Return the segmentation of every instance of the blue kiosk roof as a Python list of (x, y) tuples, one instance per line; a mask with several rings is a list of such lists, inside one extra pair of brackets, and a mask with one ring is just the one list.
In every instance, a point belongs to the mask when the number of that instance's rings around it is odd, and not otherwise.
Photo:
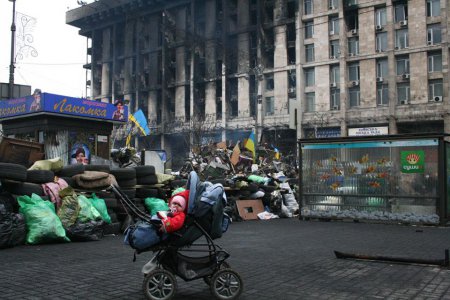
[(36, 100), (33, 95), (15, 99), (4, 100), (0, 101), (0, 122), (7, 120), (44, 114), (47, 115), (56, 115), (64, 117), (86, 118), (101, 121), (107, 121), (115, 123), (126, 123), (128, 120), (128, 107), (124, 106), (123, 114), (118, 119), (118, 114), (115, 114), (117, 108), (114, 104), (94, 101), (83, 99), (47, 93), (40, 93), (40, 101)]

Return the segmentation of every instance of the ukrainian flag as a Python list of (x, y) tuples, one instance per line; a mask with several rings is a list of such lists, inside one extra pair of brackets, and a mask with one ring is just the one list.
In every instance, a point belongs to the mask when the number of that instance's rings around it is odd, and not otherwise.
[[(150, 134), (150, 130), (148, 126), (147, 121), (141, 109), (137, 110), (134, 114), (129, 116), (129, 121), (131, 121), (136, 127), (141, 134), (145, 136)], [(126, 145), (129, 146), (131, 142), (131, 138), (133, 129), (133, 126), (131, 126), (128, 134), (126, 140)]]
[(253, 159), (257, 158), (256, 157), (256, 152), (255, 148), (256, 142), (254, 131), (252, 131), (249, 137), (246, 141), (244, 145), (244, 147), (253, 153)]
[(274, 149), (275, 154), (274, 155), (275, 159), (279, 160), (281, 156), (281, 154), (279, 150), (275, 147), (273, 147)]
[(142, 135), (146, 135), (145, 136), (150, 134), (150, 130), (147, 123), (147, 120), (144, 115), (141, 109), (140, 109), (134, 113), (135, 114), (129, 116), (130, 121), (132, 121), (136, 126), (138, 128)]

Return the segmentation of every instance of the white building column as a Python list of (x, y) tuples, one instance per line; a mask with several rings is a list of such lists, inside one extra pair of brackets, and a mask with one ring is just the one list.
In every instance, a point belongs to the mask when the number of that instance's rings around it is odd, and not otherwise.
[[(186, 82), (186, 55), (184, 46), (176, 47), (176, 74), (175, 105), (175, 118), (179, 119), (186, 120), (185, 105), (186, 90), (185, 86)], [(176, 36), (175, 38), (177, 43), (183, 41), (185, 37), (187, 11), (185, 7), (183, 7), (176, 12)], [(192, 98), (191, 100), (191, 111), (192, 109)]]
[[(242, 33), (237, 36), (238, 48), (238, 73), (243, 76), (238, 77), (238, 117), (247, 117), (250, 115), (249, 94), (249, 79), (248, 75), (249, 69), (249, 60), (250, 38), (249, 33)], [(249, 0), (239, 0), (238, 11), (238, 28), (246, 28), (249, 24)]]
[(205, 36), (206, 40), (205, 45), (205, 73), (206, 77), (212, 81), (206, 83), (205, 88), (205, 115), (209, 117), (209, 121), (216, 121), (217, 114), (216, 103), (216, 84), (215, 79), (217, 76), (217, 59), (216, 48), (217, 42), (214, 40), (216, 32), (216, 26), (217, 22), (216, 17), (216, 0), (207, 0), (205, 3)]
[(156, 124), (157, 119), (158, 107), (158, 94), (156, 89), (158, 80), (158, 74), (162, 71), (158, 69), (158, 52), (156, 52), (158, 45), (159, 32), (161, 29), (159, 19), (155, 16), (149, 20), (148, 24), (146, 24), (149, 35), (149, 48), (151, 52), (149, 54), (149, 64), (148, 73), (144, 76), (148, 76), (148, 80), (150, 89), (147, 100), (148, 106), (148, 115), (149, 125)]
[[(274, 75), (274, 80), (275, 84), (274, 89), (274, 106), (275, 114), (287, 114), (288, 110), (288, 80), (287, 71), (282, 71), (276, 72), (275, 70)], [(282, 25), (274, 28), (274, 40), (275, 44), (274, 59), (274, 69), (282, 68), (287, 66), (287, 44), (286, 29), (286, 25)]]
[[(134, 88), (135, 77), (133, 76), (135, 71), (133, 65), (134, 43), (134, 36), (135, 20), (130, 20), (126, 22), (125, 29), (125, 36), (124, 51), (125, 55), (124, 68), (124, 89), (123, 91), (125, 104), (130, 105), (136, 105), (136, 103), (132, 103)], [(129, 107), (130, 112), (135, 111), (136, 107)]]
[(111, 73), (110, 57), (111, 49), (110, 44), (111, 36), (111, 28), (110, 27), (103, 29), (102, 36), (102, 59), (104, 62), (102, 63), (101, 86), (101, 102), (110, 102), (109, 95), (110, 97), (111, 91), (110, 79)]

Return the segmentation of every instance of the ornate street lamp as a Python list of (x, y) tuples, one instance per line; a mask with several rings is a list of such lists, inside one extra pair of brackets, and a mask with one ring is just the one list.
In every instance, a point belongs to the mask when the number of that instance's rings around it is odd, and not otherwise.
[(16, 31), (15, 16), (15, 8), (16, 0), (10, 0), (8, 1), (13, 2), (13, 12), (12, 16), (11, 35), (11, 56), (9, 70), (10, 71), (9, 78), (9, 93), (8, 95), (11, 100), (13, 97), (14, 83), (14, 79), (15, 59), (15, 35)]

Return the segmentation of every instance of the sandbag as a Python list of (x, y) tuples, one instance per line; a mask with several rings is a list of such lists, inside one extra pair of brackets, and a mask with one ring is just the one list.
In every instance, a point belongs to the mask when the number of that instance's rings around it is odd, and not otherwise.
[(268, 178), (266, 178), (256, 175), (249, 175), (247, 179), (250, 181), (255, 182), (261, 184), (266, 184), (268, 182)]
[(80, 206), (78, 202), (77, 196), (75, 192), (71, 187), (67, 187), (59, 192), (60, 197), (62, 197), (60, 209), (59, 207), (57, 214), (60, 219), (62, 224), (65, 229), (73, 225), (76, 221), (78, 217), (80, 210)]
[(12, 195), (11, 193), (7, 192), (1, 192), (0, 195), (0, 205), (2, 205), (3, 204), (7, 212), (13, 213), (11, 212), (17, 213), (19, 208), (16, 200)]
[(56, 172), (60, 171), (63, 167), (63, 162), (61, 158), (57, 156), (57, 158), (45, 160), (39, 160), (34, 163), (28, 170), (47, 170)]
[(4, 248), (13, 247), (19, 245), (24, 244), (26, 236), (26, 229), (25, 220), (23, 215), (14, 213), (7, 210), (3, 204), (0, 204), (0, 249)]
[(36, 194), (32, 194), (32, 196), (19, 196), (17, 199), (20, 207), (19, 212), (24, 215), (28, 232), (26, 238), (26, 242), (29, 244), (37, 244), (51, 242), (60, 242), (71, 241), (66, 235), (66, 233), (59, 218), (56, 214), (54, 204), (48, 201), (45, 201)]
[(104, 222), (111, 225), (111, 219), (108, 213), (106, 204), (104, 200), (97, 197), (95, 193), (94, 192), (91, 196), (91, 202), (92, 204), (97, 210), (100, 214)]
[(0, 249), (9, 247), (9, 240), (11, 235), (12, 227), (12, 220), (10, 215), (11, 213), (7, 211), (4, 205), (0, 203)]
[(23, 215), (19, 213), (15, 214), (11, 214), (12, 221), (12, 226), (11, 235), (9, 241), (9, 246), (12, 247), (24, 244), (26, 240), (26, 224), (25, 219)]
[(161, 173), (156, 173), (157, 179), (158, 179), (158, 183), (165, 183), (170, 182), (170, 181), (175, 179), (175, 176), (167, 174)]
[(97, 221), (102, 220), (102, 219), (101, 215), (88, 198), (82, 195), (78, 195), (77, 198), (80, 209), (78, 216), (77, 221), (84, 223), (91, 221)]
[(66, 229), (68, 237), (73, 241), (81, 242), (82, 241), (96, 241), (102, 238), (105, 221), (101, 220), (99, 221), (90, 221), (85, 223), (78, 221)]
[(150, 197), (144, 200), (144, 203), (151, 216), (155, 215), (158, 211), (168, 211), (169, 209), (168, 204), (163, 200), (158, 198)]
[(283, 195), (283, 203), (286, 207), (291, 215), (298, 213), (299, 207), (299, 205), (295, 198), (295, 195), (292, 193), (288, 193)]

